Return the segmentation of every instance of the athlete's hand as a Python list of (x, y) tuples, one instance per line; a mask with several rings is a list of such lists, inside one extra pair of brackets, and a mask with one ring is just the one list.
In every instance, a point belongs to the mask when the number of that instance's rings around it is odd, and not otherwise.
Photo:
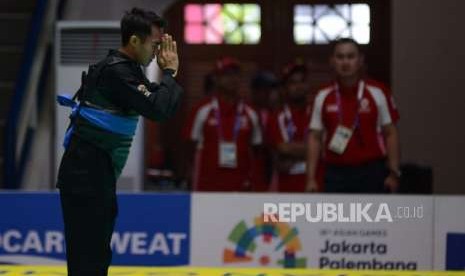
[(399, 181), (398, 177), (397, 177), (393, 175), (388, 175), (390, 176), (387, 176), (384, 182), (384, 185), (387, 190), (392, 193), (394, 193), (398, 191), (399, 187)]
[(314, 193), (318, 191), (317, 184), (316, 180), (312, 179), (308, 181), (307, 182), (305, 191), (310, 193)]
[(176, 41), (173, 40), (172, 36), (168, 34), (164, 34), (162, 38), (162, 41), (160, 49), (157, 55), (157, 62), (159, 66), (162, 70), (165, 69), (171, 69), (175, 71), (176, 73), (178, 70), (179, 64), (179, 60), (177, 52), (177, 48)]

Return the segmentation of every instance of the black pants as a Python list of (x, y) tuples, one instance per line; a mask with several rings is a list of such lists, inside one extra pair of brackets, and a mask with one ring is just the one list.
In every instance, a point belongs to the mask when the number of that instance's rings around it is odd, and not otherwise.
[(116, 187), (116, 182), (110, 157), (107, 153), (91, 144), (74, 136), (62, 159), (59, 171), (57, 186), (60, 190), (60, 194), (65, 230), (68, 276), (106, 276), (111, 262), (111, 254), (110, 243), (117, 214)]
[(384, 186), (384, 182), (388, 174), (388, 169), (387, 171), (385, 160), (377, 160), (358, 166), (345, 166), (327, 165), (325, 175), (324, 191), (328, 193), (368, 193), (373, 194), (382, 193), (386, 193), (387, 191)]

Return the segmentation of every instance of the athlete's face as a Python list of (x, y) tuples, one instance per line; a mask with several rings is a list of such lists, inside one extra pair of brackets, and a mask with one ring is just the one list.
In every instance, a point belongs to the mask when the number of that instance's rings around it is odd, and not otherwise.
[(336, 46), (332, 55), (331, 60), (331, 64), (334, 70), (338, 77), (351, 77), (356, 76), (360, 72), (363, 62), (363, 57), (356, 46), (352, 43), (341, 43)]
[(156, 55), (158, 54), (162, 39), (163, 31), (158, 27), (152, 25), (152, 31), (150, 36), (146, 37), (145, 41), (139, 40), (139, 42), (136, 46), (135, 49), (137, 61), (141, 64), (145, 66), (149, 65)]

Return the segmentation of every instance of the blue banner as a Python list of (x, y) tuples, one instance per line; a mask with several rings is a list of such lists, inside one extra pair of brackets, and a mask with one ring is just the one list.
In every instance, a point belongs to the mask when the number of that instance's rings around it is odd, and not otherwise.
[(465, 270), (465, 233), (447, 233), (446, 258), (446, 270)]
[[(113, 251), (113, 265), (160, 265), (165, 266), (189, 264), (190, 224), (190, 203), (191, 199), (189, 194), (122, 194), (118, 196), (119, 212), (116, 225), (111, 244)], [(65, 264), (65, 248), (62, 216), (58, 193), (0, 193), (0, 263), (7, 264)]]
[(0, 263), (23, 264), (60, 264), (64, 263), (65, 257), (65, 248), (63, 227), (61, 209), (58, 195), (50, 193), (38, 194), (34, 193), (0, 193)]
[(138, 195), (120, 195), (118, 200), (119, 202), (119, 213), (115, 231), (112, 239), (113, 259), (113, 264), (120, 265), (189, 265), (190, 227), (190, 194), (158, 194), (148, 195), (140, 194)]

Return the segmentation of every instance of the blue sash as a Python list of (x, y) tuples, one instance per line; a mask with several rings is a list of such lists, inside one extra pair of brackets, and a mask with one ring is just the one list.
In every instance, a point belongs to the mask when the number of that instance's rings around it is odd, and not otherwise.
[(108, 131), (118, 134), (128, 136), (134, 136), (135, 134), (138, 122), (138, 117), (125, 117), (114, 115), (103, 110), (82, 106), (74, 101), (72, 99), (69, 95), (57, 95), (57, 101), (59, 105), (72, 108), (72, 112), (70, 116), (72, 122), (65, 135), (63, 146), (67, 149), (75, 126), (72, 119), (79, 115), (91, 123)]

